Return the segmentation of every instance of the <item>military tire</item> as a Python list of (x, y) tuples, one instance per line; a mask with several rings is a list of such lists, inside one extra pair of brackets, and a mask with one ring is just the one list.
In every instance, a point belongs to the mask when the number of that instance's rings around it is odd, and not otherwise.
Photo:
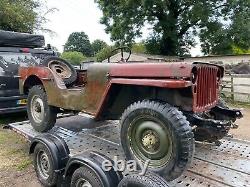
[(47, 57), (49, 58), (45, 58), (42, 63), (43, 65), (48, 67), (56, 74), (61, 78), (62, 78), (66, 86), (70, 86), (76, 81), (77, 77), (77, 73), (75, 69), (70, 63), (63, 59), (56, 57)]
[(87, 186), (100, 187), (104, 187), (104, 185), (101, 180), (100, 178), (92, 168), (85, 166), (81, 166), (83, 167), (78, 168), (73, 174), (71, 182), (71, 187), (78, 187)]
[(168, 185), (165, 179), (158, 175), (153, 173), (149, 173), (151, 174), (143, 175), (135, 175), (137, 174), (129, 175), (127, 176), (122, 179), (119, 184), (118, 187), (168, 187)]
[(27, 109), (28, 117), (34, 129), (39, 132), (46, 132), (53, 128), (55, 123), (56, 123), (57, 112), (56, 108), (48, 105), (46, 93), (41, 85), (36, 85), (38, 86), (33, 86), (29, 91), (27, 101)]
[(44, 145), (40, 143), (38, 143), (35, 148), (34, 153), (34, 166), (36, 173), (37, 176), (40, 182), (45, 186), (49, 187), (56, 186), (58, 179), (58, 173), (55, 172), (55, 163), (52, 157), (51, 156), (49, 149)]
[(190, 164), (194, 153), (194, 142), (192, 130), (185, 116), (176, 108), (166, 104), (155, 101), (141, 101), (133, 104), (126, 109), (121, 118), (121, 143), (127, 159), (130, 160), (142, 161), (144, 164), (148, 159), (150, 161), (148, 170), (155, 172), (162, 176), (168, 181), (173, 180), (180, 176), (183, 172)]

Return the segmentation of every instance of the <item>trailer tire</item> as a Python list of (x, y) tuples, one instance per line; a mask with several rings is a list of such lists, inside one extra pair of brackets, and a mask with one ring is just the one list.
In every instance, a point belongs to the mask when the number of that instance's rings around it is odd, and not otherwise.
[(52, 187), (52, 186), (56, 186), (59, 175), (55, 172), (55, 164), (53, 159), (49, 150), (44, 144), (38, 143), (35, 148), (34, 153), (34, 165), (36, 173), (37, 176), (40, 182), (45, 186)]
[(80, 187), (85, 185), (86, 186), (91, 186), (89, 185), (96, 187), (104, 187), (104, 186), (101, 180), (94, 170), (91, 168), (85, 165), (84, 165), (79, 168), (73, 173), (71, 181), (71, 187)]
[(57, 114), (57, 110), (55, 107), (48, 105), (46, 93), (41, 85), (36, 85), (38, 86), (33, 86), (29, 91), (27, 101), (27, 109), (28, 117), (34, 129), (39, 132), (46, 132), (53, 128), (56, 121)]
[(143, 175), (135, 175), (137, 174), (129, 175), (127, 176), (122, 179), (119, 184), (118, 187), (168, 187), (167, 181), (163, 178), (160, 176), (153, 173), (149, 173), (151, 174)]
[(126, 156), (127, 160), (131, 160), (142, 161), (144, 165), (148, 159), (150, 161), (148, 170), (156, 173), (163, 177), (169, 181), (176, 179), (181, 175), (190, 164), (194, 153), (194, 140), (191, 126), (184, 115), (176, 108), (166, 103), (162, 103), (155, 101), (146, 101), (137, 102), (131, 105), (126, 109), (121, 118), (121, 130), (120, 134), (122, 146)]

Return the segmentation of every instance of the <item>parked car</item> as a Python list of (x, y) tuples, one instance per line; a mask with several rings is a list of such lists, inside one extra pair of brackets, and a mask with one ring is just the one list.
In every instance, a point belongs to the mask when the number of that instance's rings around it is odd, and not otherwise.
[(19, 66), (36, 66), (40, 64), (43, 59), (49, 56), (56, 56), (57, 54), (49, 48), (44, 48), (45, 43), (44, 41), (44, 37), (40, 35), (34, 35), (28, 34), (3, 31), (0, 30), (0, 114), (9, 113), (26, 110), (26, 96), (19, 93), (19, 81), (18, 70)]

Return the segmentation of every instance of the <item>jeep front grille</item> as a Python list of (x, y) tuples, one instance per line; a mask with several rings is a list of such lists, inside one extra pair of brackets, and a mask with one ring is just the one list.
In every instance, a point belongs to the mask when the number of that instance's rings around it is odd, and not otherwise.
[(194, 94), (194, 111), (197, 112), (202, 112), (211, 108), (216, 105), (216, 104), (218, 100), (218, 94), (219, 84), (217, 79), (219, 68), (215, 66), (203, 65), (199, 66), (197, 66), (196, 76), (196, 83), (193, 90)]

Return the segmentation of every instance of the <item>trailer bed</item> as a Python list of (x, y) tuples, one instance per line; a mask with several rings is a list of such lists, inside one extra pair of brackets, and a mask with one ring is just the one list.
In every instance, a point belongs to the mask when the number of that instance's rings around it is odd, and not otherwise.
[[(170, 182), (170, 186), (175, 186), (180, 187), (184, 186), (191, 187), (222, 187), (226, 186), (235, 187), (250, 187), (250, 142), (231, 138), (224, 138), (220, 146), (215, 146), (217, 145), (196, 142), (196, 146), (194, 158), (192, 164), (187, 171), (183, 173), (183, 175), (174, 181)], [(119, 128), (118, 121), (94, 122), (82, 116), (66, 116), (68, 117), (61, 118), (57, 124), (50, 132), (63, 138), (66, 142), (70, 150), (70, 154), (73, 155), (81, 153), (88, 150), (98, 151), (112, 158), (116, 156), (120, 159), (125, 159), (124, 153), (120, 144), (119, 135)], [(14, 123), (9, 125), (13, 130), (27, 138), (30, 142), (35, 136), (39, 135), (30, 125), (29, 121), (24, 121), (22, 122)], [(86, 123), (93, 123), (93, 126)], [(74, 128), (76, 124), (78, 128)]]

